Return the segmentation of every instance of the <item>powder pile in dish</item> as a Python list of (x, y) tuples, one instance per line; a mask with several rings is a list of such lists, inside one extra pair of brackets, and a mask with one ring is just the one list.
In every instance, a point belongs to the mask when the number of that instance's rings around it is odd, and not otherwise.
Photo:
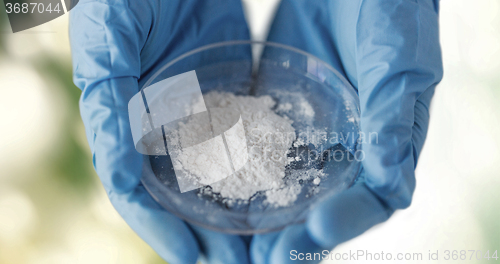
[[(297, 140), (293, 121), (284, 114), (278, 115), (273, 109), (281, 113), (288, 111), (302, 112), (308, 118), (314, 117), (314, 111), (305, 99), (296, 106), (300, 109), (294, 109), (294, 105), (287, 103), (279, 105), (268, 95), (259, 97), (251, 96), (237, 96), (231, 93), (214, 91), (204, 95), (204, 101), (208, 108), (232, 108), (237, 110), (241, 115), (246, 137), (248, 152), (248, 162), (239, 170), (229, 176), (210, 185), (200, 189), (200, 195), (210, 195), (222, 197), (226, 203), (230, 205), (236, 202), (243, 203), (248, 202), (258, 193), (265, 194), (264, 203), (274, 206), (288, 206), (296, 200), (302, 189), (300, 180), (314, 179), (314, 184), (320, 184), (320, 177), (325, 176), (321, 170), (311, 169), (290, 175), (285, 180), (285, 172), (289, 164), (300, 159), (288, 157), (289, 152), (294, 147), (308, 143), (301, 140)], [(211, 158), (202, 158), (206, 154), (198, 153), (188, 153), (183, 159), (200, 159), (198, 163), (185, 163), (184, 169), (191, 172), (199, 172), (201, 167), (210, 168), (218, 160)], [(211, 120), (224, 119), (224, 116), (214, 115)], [(192, 129), (198, 129), (194, 126), (190, 127), (188, 122), (182, 127)], [(212, 176), (205, 176), (205, 180), (210, 181), (210, 177), (218, 177), (217, 173)]]

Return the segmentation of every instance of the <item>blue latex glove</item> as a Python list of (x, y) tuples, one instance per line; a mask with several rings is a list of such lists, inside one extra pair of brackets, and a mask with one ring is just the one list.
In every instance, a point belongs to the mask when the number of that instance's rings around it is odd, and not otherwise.
[(341, 243), (359, 235), (371, 227), (388, 219), (395, 210), (409, 207), (415, 186), (414, 171), (428, 128), (430, 102), (436, 86), (442, 77), (442, 65), (438, 29), (438, 0), (317, 0), (313, 1), (295, 0), (282, 0), (269, 34), (268, 40), (293, 46), (309, 52), (332, 65), (348, 78), (359, 94), (361, 110), (361, 131), (367, 135), (371, 132), (378, 132), (378, 143), (366, 144), (362, 146), (365, 156), (361, 178), (352, 188), (320, 204), (312, 213), (305, 224), (291, 226), (280, 232), (254, 236), (251, 243), (251, 257), (254, 263), (298, 263), (291, 260), (290, 250), (295, 250), (299, 253), (313, 253), (332, 248)]
[[(142, 155), (135, 150), (132, 139), (128, 113), (128, 103), (131, 97), (137, 93), (147, 79), (162, 65), (185, 52), (207, 44), (222, 41), (240, 39), (250, 39), (240, 0), (225, 1), (215, 0), (182, 0), (168, 1), (146, 0), (135, 1), (117, 0), (104, 0), (100, 1), (80, 0), (79, 4), (70, 13), (70, 34), (74, 71), (74, 82), (82, 91), (80, 108), (88, 139), (93, 155), (94, 166), (114, 207), (137, 234), (149, 244), (159, 255), (170, 263), (195, 263), (200, 251), (210, 263), (248, 263), (248, 246), (242, 237), (218, 233), (188, 225), (159, 206), (146, 191), (140, 183), (142, 168)], [(249, 51), (245, 56), (252, 57)]]

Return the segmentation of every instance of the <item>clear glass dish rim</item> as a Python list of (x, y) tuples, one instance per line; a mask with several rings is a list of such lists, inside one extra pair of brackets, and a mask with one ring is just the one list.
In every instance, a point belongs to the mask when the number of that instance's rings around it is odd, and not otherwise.
[[(243, 45), (258, 45), (275, 47), (285, 49), (312, 58), (321, 63), (337, 77), (344, 85), (348, 93), (354, 98), (358, 99), (354, 102), (356, 105), (356, 109), (359, 111), (359, 97), (357, 92), (346, 78), (339, 73), (334, 67), (317, 57), (309, 53), (294, 47), (274, 42), (246, 40), (235, 40), (233, 41), (226, 41), (213, 43), (199, 47), (184, 53), (175, 58), (157, 70), (146, 82), (141, 89), (141, 90), (149, 86), (154, 80), (157, 77), (165, 70), (179, 61), (187, 57), (207, 50), (226, 46)], [(278, 208), (271, 212), (257, 212), (247, 213), (232, 211), (221, 211), (222, 214), (239, 216), (252, 215), (266, 215), (286, 212), (296, 210), (296, 207), (292, 206)], [(176, 212), (171, 212), (175, 215), (189, 222), (210, 228), (214, 230), (218, 230), (204, 223), (188, 218)], [(333, 195), (333, 193), (328, 193), (320, 197), (316, 198), (316, 201), (312, 201), (311, 206)], [(161, 204), (157, 196), (152, 194), (150, 190), (141, 177), (141, 182), (150, 195), (159, 203)], [(360, 165), (349, 187), (350, 188), (357, 178), (362, 168)], [(155, 177), (153, 178), (160, 183), (159, 189), (163, 189), (167, 188)], [(241, 234), (241, 230), (235, 233)]]
[(141, 89), (141, 90), (149, 86), (153, 81), (157, 77), (166, 69), (181, 60), (191, 55), (214, 48), (237, 45), (256, 45), (269, 46), (281, 48), (301, 54), (314, 59), (322, 63), (327, 68), (336, 75), (349, 90), (349, 92), (353, 92), (355, 95), (355, 97), (358, 97), (357, 91), (353, 87), (351, 83), (332, 66), (326, 62), (319, 58), (309, 53), (294, 47), (274, 42), (263, 41), (243, 40), (235, 40), (233, 41), (228, 41), (218, 42), (206, 45), (200, 47), (184, 53), (175, 58), (163, 66), (154, 73), (146, 82)]

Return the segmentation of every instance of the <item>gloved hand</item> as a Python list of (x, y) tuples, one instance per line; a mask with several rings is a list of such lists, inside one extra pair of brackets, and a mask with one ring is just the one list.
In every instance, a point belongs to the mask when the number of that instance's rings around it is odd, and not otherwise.
[[(409, 207), (415, 186), (414, 170), (425, 139), (428, 126), (430, 103), (435, 87), (442, 77), (442, 65), (438, 29), (438, 0), (319, 0), (315, 1), (283, 0), (278, 10), (267, 40), (293, 46), (309, 52), (330, 64), (346, 77), (358, 91), (361, 109), (361, 131), (367, 135), (371, 132), (378, 132), (378, 142), (362, 145), (365, 157), (362, 163), (363, 170), (357, 183), (350, 189), (320, 204), (309, 216), (305, 224), (291, 226), (280, 232), (253, 236), (250, 252), (253, 263), (297, 263), (292, 260), (298, 253), (320, 253), (325, 249), (329, 250), (341, 243), (359, 235), (371, 227), (388, 219), (395, 210)], [(294, 257), (289, 253), (296, 249)], [(317, 263), (318, 259), (309, 262)]]
[[(81, 113), (86, 129), (86, 133), (93, 155), (94, 166), (114, 207), (137, 234), (149, 244), (159, 255), (170, 263), (196, 263), (200, 251), (212, 263), (248, 263), (248, 245), (241, 237), (213, 232), (187, 224), (159, 206), (140, 183), (142, 168), (142, 155), (137, 152), (133, 144), (128, 114), (128, 103), (131, 97), (137, 93), (144, 83), (158, 68), (185, 52), (207, 44), (222, 41), (241, 39), (250, 39), (240, 0), (225, 1), (211, 0), (202, 1), (192, 0), (159, 1), (155, 0), (128, 1), (124, 0), (105, 0), (101, 1), (81, 0), (70, 13), (70, 37), (74, 70), (74, 82), (82, 91), (80, 106)], [(252, 57), (249, 52), (243, 56)]]

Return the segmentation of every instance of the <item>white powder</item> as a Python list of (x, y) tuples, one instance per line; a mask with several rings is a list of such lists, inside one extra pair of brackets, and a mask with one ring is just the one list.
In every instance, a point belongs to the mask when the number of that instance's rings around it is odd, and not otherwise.
[(292, 121), (279, 116), (271, 110), (275, 103), (270, 96), (255, 97), (247, 96), (238, 96), (228, 93), (211, 92), (205, 96), (205, 101), (208, 107), (227, 107), (236, 108), (241, 114), (247, 138), (247, 145), (249, 157), (247, 164), (241, 169), (234, 174), (221, 181), (211, 185), (213, 192), (220, 193), (222, 197), (232, 199), (240, 199), (247, 200), (257, 192), (270, 189), (276, 189), (284, 187), (283, 177), (285, 176), (285, 168), (289, 163), (287, 158), (287, 154), (295, 138), (295, 131), (292, 125)]
[[(209, 113), (191, 116), (186, 122), (179, 122), (177, 131), (174, 132), (180, 145), (179, 148), (170, 148), (174, 151), (170, 154), (175, 156), (174, 165), (177, 170), (181, 170), (185, 172), (181, 174), (185, 181), (207, 185), (223, 179), (241, 168), (246, 163), (248, 156), (246, 149), (246, 140), (244, 128), (239, 116), (239, 111), (228, 107), (224, 108), (209, 108)], [(225, 139), (227, 144), (223, 144)], [(218, 136), (224, 134), (224, 137)]]
[(224, 145), (220, 137), (211, 139), (196, 145), (196, 148), (184, 148), (178, 156), (178, 162), (177, 167), (185, 170), (190, 173), (183, 177), (194, 175), (196, 177), (196, 181), (202, 184), (206, 185), (224, 178), (224, 176), (232, 173), (232, 171), (229, 160), (228, 155), (220, 155), (220, 153), (225, 153)]
[[(286, 166), (299, 158), (288, 158), (287, 155), (292, 147), (305, 144), (302, 140), (296, 141), (295, 130), (292, 125), (293, 121), (286, 117), (279, 116), (272, 110), (276, 102), (269, 96), (237, 96), (231, 93), (211, 92), (203, 96), (208, 109), (215, 108), (222, 108), (235, 109), (241, 115), (244, 131), (235, 131), (235, 140), (246, 135), (248, 153), (239, 152), (234, 149), (229, 149), (233, 160), (247, 160), (240, 155), (248, 155), (248, 162), (243, 166), (234, 166), (236, 172), (221, 180), (220, 177), (232, 168), (222, 165), (231, 163), (225, 160), (226, 155), (215, 155), (226, 150), (220, 148), (221, 144), (213, 140), (205, 141), (203, 147), (183, 152), (179, 159), (183, 168), (193, 174), (197, 175), (200, 183), (216, 182), (211, 184), (209, 188), (202, 188), (200, 193), (207, 194), (217, 193), (230, 204), (238, 199), (247, 203), (258, 191), (264, 191), (266, 198), (265, 203), (277, 206), (287, 206), (296, 200), (302, 189), (298, 181), (316, 178), (314, 182), (317, 186), (322, 172), (315, 170), (304, 171), (293, 174), (285, 180)], [(199, 136), (198, 130), (206, 131), (207, 127), (189, 121), (184, 124), (180, 124), (180, 133), (186, 138)], [(222, 111), (211, 114), (212, 124), (222, 123), (229, 118), (228, 113), (233, 111)], [(310, 105), (301, 102), (299, 111), (310, 117), (314, 116), (314, 111)], [(291, 110), (291, 104), (284, 104), (280, 110)], [(199, 149), (206, 152), (201, 154)], [(219, 168), (214, 170), (210, 168)], [(226, 144), (230, 146), (234, 144)]]
[(300, 102), (300, 114), (307, 117), (314, 117), (315, 113), (313, 108), (312, 107), (304, 98), (303, 101)]
[(318, 177), (314, 179), (313, 182), (315, 185), (319, 185), (321, 181), (321, 179), (322, 178)]
[(291, 103), (283, 103), (285, 104), (280, 104), (277, 109), (277, 111), (282, 111), (286, 112), (291, 110), (293, 106)]

